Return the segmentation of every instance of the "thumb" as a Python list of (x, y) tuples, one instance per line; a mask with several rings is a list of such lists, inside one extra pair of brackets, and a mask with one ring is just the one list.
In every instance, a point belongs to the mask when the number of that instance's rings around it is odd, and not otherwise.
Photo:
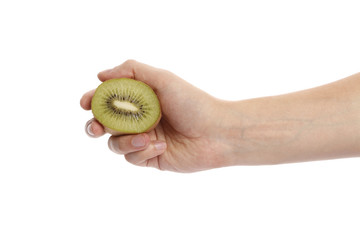
[(118, 78), (129, 78), (141, 81), (145, 83), (151, 87), (155, 90), (160, 89), (163, 84), (164, 74), (165, 71), (157, 68), (152, 67), (143, 63), (138, 62), (134, 60), (128, 60), (118, 66), (101, 72), (98, 75), (99, 80), (104, 81), (111, 79)]

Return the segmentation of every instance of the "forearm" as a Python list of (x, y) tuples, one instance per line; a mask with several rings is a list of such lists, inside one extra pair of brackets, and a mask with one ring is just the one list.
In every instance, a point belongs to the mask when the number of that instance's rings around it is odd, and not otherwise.
[(226, 103), (227, 112), (231, 113), (227, 117), (227, 124), (223, 126), (231, 126), (224, 130), (226, 134), (227, 144), (227, 150), (225, 154), (231, 165), (247, 165), (270, 164), (296, 162), (347, 157), (360, 156), (360, 74), (356, 74), (339, 81), (324, 86), (284, 95), (247, 100), (236, 102)]

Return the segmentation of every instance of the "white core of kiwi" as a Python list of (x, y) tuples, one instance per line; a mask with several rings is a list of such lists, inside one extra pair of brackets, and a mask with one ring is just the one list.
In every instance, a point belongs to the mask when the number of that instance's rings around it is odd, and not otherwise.
[(117, 108), (119, 109), (123, 109), (128, 111), (132, 111), (135, 112), (139, 110), (135, 105), (131, 103), (126, 101), (114, 100), (112, 104)]
[(94, 116), (104, 127), (106, 131), (114, 135), (128, 134), (132, 134), (151, 131), (159, 123), (161, 116), (161, 110), (159, 101), (155, 93), (151, 88), (151, 87), (142, 82), (136, 80), (125, 78), (121, 78), (119, 79), (111, 79), (104, 82), (97, 88), (91, 102), (91, 106)]

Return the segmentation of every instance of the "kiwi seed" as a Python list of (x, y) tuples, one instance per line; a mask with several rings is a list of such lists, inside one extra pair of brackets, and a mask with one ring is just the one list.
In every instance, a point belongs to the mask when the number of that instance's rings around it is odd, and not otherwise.
[(146, 132), (154, 128), (161, 118), (161, 111), (159, 101), (154, 91), (147, 85), (141, 81), (125, 78), (107, 80), (98, 86), (92, 99), (91, 106), (94, 117), (113, 135), (137, 133)]

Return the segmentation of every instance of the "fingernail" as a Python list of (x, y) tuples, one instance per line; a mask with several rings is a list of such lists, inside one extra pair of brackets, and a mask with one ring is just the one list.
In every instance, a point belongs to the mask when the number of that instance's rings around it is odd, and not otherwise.
[(87, 122), (85, 130), (88, 135), (92, 137), (94, 136), (94, 134), (92, 130), (92, 121), (91, 120)]
[(166, 149), (166, 143), (164, 142), (158, 142), (154, 143), (154, 146), (156, 150), (162, 150)]
[(136, 135), (136, 136), (132, 138), (131, 143), (133, 146), (138, 148), (140, 147), (144, 147), (146, 143), (146, 141), (143, 135)]
[(114, 143), (111, 137), (108, 142), (108, 145), (111, 151), (112, 150), (114, 152), (116, 152), (114, 147)]

